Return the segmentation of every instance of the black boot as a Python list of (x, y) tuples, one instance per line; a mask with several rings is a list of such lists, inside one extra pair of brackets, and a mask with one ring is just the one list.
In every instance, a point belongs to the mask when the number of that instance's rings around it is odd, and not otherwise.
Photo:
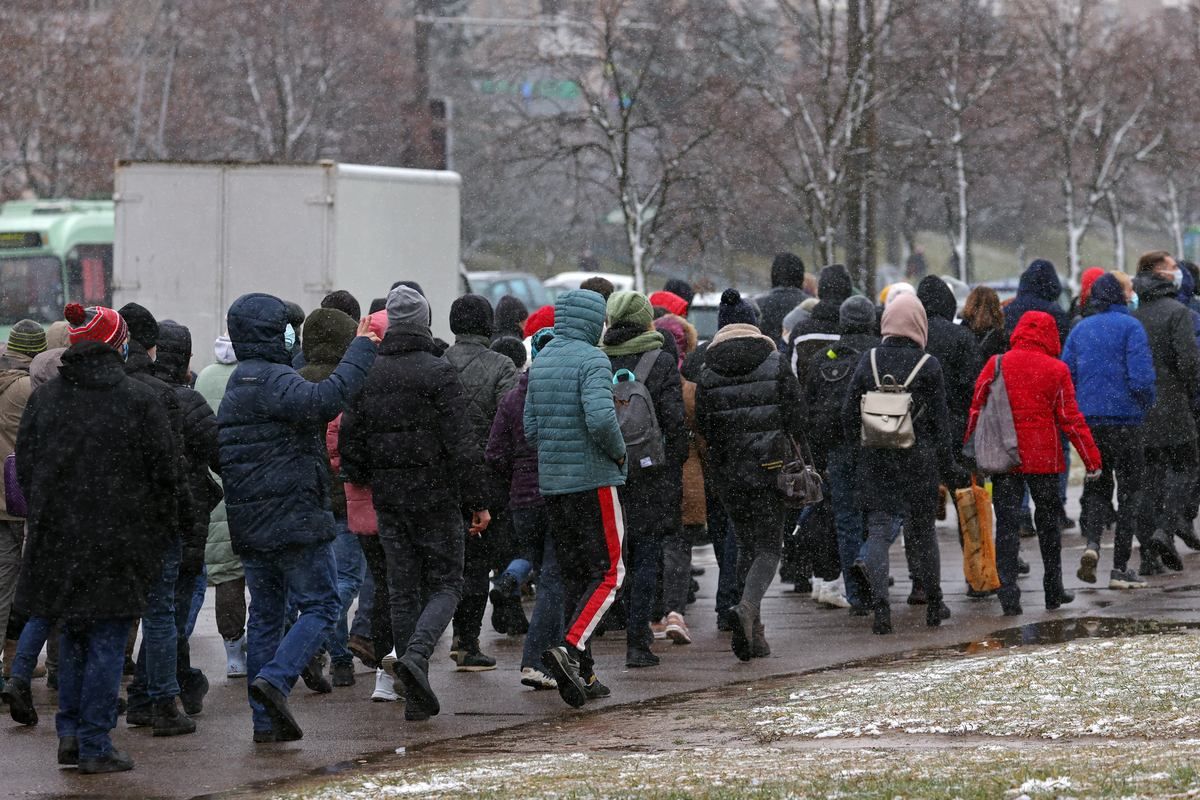
[(64, 736), (59, 739), (57, 758), (57, 763), (61, 766), (77, 766), (79, 761), (79, 749), (77, 736)]
[(181, 713), (174, 698), (154, 701), (153, 711), (153, 737), (166, 737), (190, 734), (196, 732), (196, 723), (187, 716)]
[(181, 688), (180, 699), (185, 713), (191, 717), (202, 713), (204, 699), (209, 690), (209, 683), (205, 675), (198, 671), (193, 671), (185, 681), (180, 683)]
[(511, 606), (517, 591), (515, 578), (508, 573), (504, 573), (495, 583), (488, 595), (492, 605), (491, 624), (496, 632), (502, 634), (511, 634), (515, 632), (510, 630)]
[(297, 741), (303, 738), (303, 732), (291, 712), (286, 697), (266, 680), (260, 677), (252, 681), (249, 688), (249, 693), (252, 698), (264, 706), (271, 719), (274, 736), (274, 740), (278, 742)]
[(872, 629), (874, 634), (881, 635), (891, 634), (893, 630), (890, 615), (890, 605), (886, 603), (877, 603), (874, 608), (874, 621)]
[(926, 606), (926, 623), (928, 627), (939, 627), (942, 621), (950, 618), (951, 614), (949, 609), (942, 600), (941, 592), (940, 591), (935, 595), (931, 593), (928, 598), (928, 603)]
[(10, 678), (0, 693), (0, 700), (8, 704), (10, 716), (16, 722), (21, 725), (32, 726), (38, 724), (38, 715), (32, 699), (31, 688), (28, 682), (21, 678)]
[(324, 672), (325, 666), (325, 658), (324, 653), (318, 652), (312, 659), (302, 672), (300, 676), (307, 687), (312, 691), (323, 694), (331, 693), (333, 687)]
[(751, 652), (752, 658), (765, 658), (771, 656), (771, 649), (765, 637), (765, 629), (760, 617), (753, 627), (753, 634), (751, 644)]

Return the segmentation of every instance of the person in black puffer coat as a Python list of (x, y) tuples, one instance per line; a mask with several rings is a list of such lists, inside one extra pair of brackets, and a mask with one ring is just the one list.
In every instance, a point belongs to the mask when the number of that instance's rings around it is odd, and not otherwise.
[(158, 351), (150, 373), (172, 387), (182, 415), (182, 430), (188, 482), (193, 502), (193, 520), (191, 530), (182, 532), (184, 557), (176, 585), (177, 661), (176, 672), (186, 713), (199, 713), (208, 687), (207, 678), (190, 663), (189, 629), (193, 623), (192, 606), (198, 583), (201, 599), (206, 581), (203, 576), (204, 555), (212, 511), (223, 497), (220, 487), (210, 476), (210, 470), (219, 474), (218, 426), (215, 414), (205, 398), (190, 386), (192, 347), (190, 330), (172, 320), (159, 323)]
[(805, 266), (801, 257), (789, 252), (784, 252), (775, 255), (771, 268), (771, 284), (773, 288), (768, 292), (754, 299), (760, 313), (760, 327), (763, 333), (774, 340), (781, 342), (784, 335), (782, 323), (785, 316), (810, 296), (803, 289), (805, 274)]
[(1059, 302), (1062, 291), (1062, 285), (1052, 262), (1042, 259), (1033, 260), (1020, 278), (1016, 298), (1004, 309), (1005, 331), (1010, 336), (1024, 313), (1031, 310), (1042, 311), (1051, 315), (1054, 319), (1060, 335), (1060, 343), (1064, 343), (1070, 329), (1070, 319)]
[(868, 514), (868, 536), (865, 559), (854, 563), (857, 570), (868, 578), (875, 615), (873, 631), (878, 634), (892, 633), (888, 592), (888, 551), (903, 527), (910, 568), (926, 589), (926, 625), (937, 626), (950, 615), (942, 600), (938, 544), (935, 529), (935, 512), (940, 482), (957, 489), (970, 479), (953, 459), (944, 382), (939, 361), (923, 352), (929, 330), (925, 310), (915, 295), (903, 294), (889, 301), (881, 321), (882, 345), (860, 358), (842, 413), (848, 442), (861, 442), (861, 399), (878, 386), (870, 358), (873, 352), (880, 379), (890, 374), (901, 385), (912, 375), (909, 391), (913, 400), (912, 417), (916, 443), (908, 449), (858, 448), (858, 483), (863, 510)]
[(798, 382), (772, 340), (755, 327), (753, 309), (744, 301), (731, 304), (728, 323), (722, 326), (707, 350), (696, 396), (696, 423), (707, 444), (708, 470), (734, 527), (737, 543), (737, 574), (744, 585), (740, 601), (733, 608), (733, 652), (741, 661), (769, 653), (760, 616), (760, 604), (779, 564), (786, 514), (776, 483), (780, 468), (793, 458), (793, 441), (803, 438), (805, 414)]
[[(131, 625), (146, 609), (151, 587), (161, 583), (163, 555), (175, 533), (177, 490), (174, 471), (178, 454), (167, 412), (156, 392), (125, 374), (120, 352), (127, 337), (127, 325), (113, 309), (76, 306), (67, 310), (73, 343), (64, 355), (60, 374), (32, 394), (21, 422), (15, 450), (19, 484), (29, 501), (28, 532), (15, 606), (30, 618), (29, 625), (59, 623), (61, 632), (58, 732), (60, 765), (77, 763), (82, 774), (129, 770), (134, 762), (113, 746), (108, 733), (116, 726), (124, 646)], [(27, 683), (16, 677), (5, 691), (15, 719), (19, 709), (30, 713), (26, 724), (36, 722)]]
[(822, 269), (819, 277), (818, 288), (818, 302), (807, 319), (801, 321), (791, 332), (791, 366), (801, 386), (807, 383), (807, 370), (813, 355), (829, 344), (838, 340), (840, 321), (839, 317), (841, 304), (854, 292), (850, 276), (843, 265), (835, 264)]
[(955, 323), (956, 301), (950, 288), (939, 276), (929, 275), (922, 279), (917, 289), (917, 296), (925, 308), (928, 320), (928, 339), (925, 350), (940, 362), (945, 383), (947, 405), (950, 415), (950, 434), (956, 453), (961, 451), (961, 445), (973, 397), (975, 382), (981, 367), (979, 351), (975, 338), (967, 329)]
[(363, 391), (342, 417), (339, 441), (343, 473), (349, 483), (371, 485), (380, 538), (386, 554), (395, 649), (399, 657), (395, 670), (407, 689), (406, 720), (422, 721), (438, 713), (441, 707), (428, 682), (428, 663), (437, 642), (453, 618), (463, 591), (464, 533), (460, 505), (473, 511), (470, 535), (481, 535), (491, 522), (487, 507), (493, 491), (483, 465), (483, 449), (468, 420), (467, 401), (456, 370), (438, 355), (429, 326), (429, 308), (423, 297), (407, 286), (397, 286), (388, 296), (389, 327)]
[(646, 374), (635, 379), (642, 381), (650, 396), (663, 441), (665, 459), (663, 463), (643, 467), (636, 463), (629, 463), (629, 477), (619, 493), (626, 517), (626, 547), (631, 576), (626, 594), (628, 612), (626, 666), (632, 668), (656, 666), (660, 659), (650, 651), (654, 636), (650, 627), (661, 562), (663, 538), (681, 527), (682, 465), (688, 454), (682, 392), (677, 356), (664, 348), (664, 335), (653, 328), (652, 310), (648, 299), (638, 292), (615, 292), (607, 302), (608, 327), (601, 347), (609, 357), (614, 375), (623, 370), (636, 374), (638, 366), (647, 353), (656, 353)]
[(188, 547), (188, 564), (182, 562), (185, 539), (192, 545), (191, 534), (198, 529), (196, 507), (187, 479), (186, 444), (184, 440), (184, 414), (174, 388), (152, 373), (159, 332), (158, 322), (148, 310), (135, 303), (129, 303), (118, 311), (129, 326), (129, 349), (125, 367), (126, 373), (155, 392), (166, 409), (175, 434), (176, 456), (173, 479), (177, 488), (179, 518), (173, 529), (174, 536), (164, 561), (161, 582), (152, 589), (142, 621), (143, 637), (136, 661), (135, 681), (128, 688), (128, 722), (132, 725), (153, 725), (157, 735), (177, 735), (195, 732), (195, 723), (178, 711), (175, 698), (181, 695), (177, 677), (178, 657), (178, 630), (176, 602), (177, 585), (182, 574), (190, 584), (203, 566), (203, 548)]

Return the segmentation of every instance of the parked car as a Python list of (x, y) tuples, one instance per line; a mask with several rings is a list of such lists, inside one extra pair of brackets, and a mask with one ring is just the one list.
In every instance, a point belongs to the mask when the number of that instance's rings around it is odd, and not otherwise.
[(696, 294), (689, 306), (688, 313), (688, 320), (696, 329), (699, 342), (710, 340), (716, 333), (718, 328), (718, 314), (721, 292)]
[(581, 271), (570, 271), (558, 274), (542, 282), (553, 302), (561, 292), (571, 289), (578, 289), (582, 282), (592, 277), (599, 277), (604, 278), (611, 282), (617, 291), (630, 291), (634, 289), (634, 280), (632, 276), (612, 273), (604, 273)]
[(494, 307), (503, 296), (512, 295), (522, 301), (530, 312), (553, 302), (550, 295), (537, 277), (529, 273), (500, 271), (467, 272), (469, 291), (486, 297)]

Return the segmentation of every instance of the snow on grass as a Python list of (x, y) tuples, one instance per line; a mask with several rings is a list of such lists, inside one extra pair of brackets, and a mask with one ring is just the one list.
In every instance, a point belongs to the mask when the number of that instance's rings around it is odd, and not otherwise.
[(759, 740), (766, 742), (788, 737), (817, 739), (879, 736), (897, 734), (1057, 738), (1084, 737), (1128, 738), (1133, 737), (1176, 738), (1200, 733), (1200, 682), (1193, 680), (1200, 653), (1200, 635), (1166, 634), (1115, 640), (1083, 640), (1043, 649), (941, 661), (825, 680), (779, 695), (778, 702), (758, 706), (747, 714)]

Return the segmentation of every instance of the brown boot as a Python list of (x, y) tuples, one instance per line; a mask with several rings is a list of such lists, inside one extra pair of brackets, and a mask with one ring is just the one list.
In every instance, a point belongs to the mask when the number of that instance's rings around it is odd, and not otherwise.
[(5, 639), (3, 646), (2, 656), (3, 668), (3, 677), (6, 681), (10, 676), (11, 668), (15, 655), (17, 644), (17, 640)]
[(771, 656), (770, 646), (765, 638), (765, 628), (760, 618), (754, 623), (751, 645), (751, 652), (752, 658), (763, 658)]

